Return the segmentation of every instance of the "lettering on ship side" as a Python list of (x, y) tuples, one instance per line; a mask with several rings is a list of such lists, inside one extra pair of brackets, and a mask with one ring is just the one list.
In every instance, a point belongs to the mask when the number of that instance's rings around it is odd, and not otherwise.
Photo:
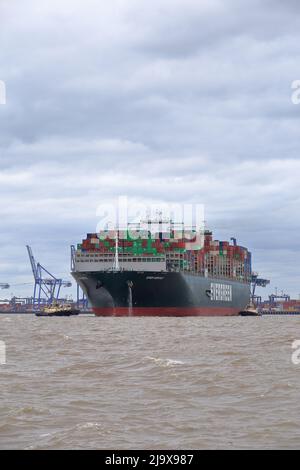
[(147, 275), (146, 280), (162, 280), (165, 278), (162, 276), (148, 276)]
[(232, 286), (227, 284), (217, 283), (211, 283), (211, 287), (210, 291), (211, 291), (210, 297), (211, 301), (218, 301), (231, 302), (232, 300)]

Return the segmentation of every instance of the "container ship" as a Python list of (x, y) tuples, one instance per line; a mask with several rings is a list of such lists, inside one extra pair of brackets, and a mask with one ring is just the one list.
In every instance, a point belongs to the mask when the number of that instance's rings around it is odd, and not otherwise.
[(246, 308), (250, 301), (251, 269), (251, 253), (244, 247), (238, 246), (235, 239), (228, 241), (213, 240), (212, 232), (207, 229), (197, 234), (195, 230), (186, 231), (177, 227), (171, 221), (168, 231), (164, 232), (161, 223), (155, 222), (156, 232), (153, 231), (152, 221), (148, 221), (146, 229), (137, 228), (132, 234), (132, 228), (88, 234), (77, 247), (72, 246), (72, 275), (81, 287), (97, 316), (232, 316), (237, 315)]

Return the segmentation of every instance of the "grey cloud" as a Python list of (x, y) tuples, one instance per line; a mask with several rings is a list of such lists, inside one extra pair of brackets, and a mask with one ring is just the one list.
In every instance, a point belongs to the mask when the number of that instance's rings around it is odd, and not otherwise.
[(32, 278), (23, 245), (30, 242), (53, 271), (68, 273), (68, 246), (96, 226), (96, 206), (103, 201), (109, 201), (121, 194), (143, 201), (200, 202), (206, 205), (206, 218), (219, 239), (236, 235), (241, 242), (253, 249), (255, 266), (265, 275), (275, 278), (277, 283), (297, 294), (294, 264), (299, 264), (298, 234), (299, 230), (299, 127), (300, 107), (291, 104), (291, 82), (299, 77), (299, 14), (296, 2), (221, 1), (167, 0), (146, 3), (135, 0), (106, 2), (70, 0), (42, 2), (27, 0), (21, 3), (13, 0), (0, 5), (0, 78), (7, 84), (7, 105), (0, 107), (0, 185), (1, 201), (0, 214), (3, 225), (1, 236), (0, 271), (4, 281), (24, 283)]

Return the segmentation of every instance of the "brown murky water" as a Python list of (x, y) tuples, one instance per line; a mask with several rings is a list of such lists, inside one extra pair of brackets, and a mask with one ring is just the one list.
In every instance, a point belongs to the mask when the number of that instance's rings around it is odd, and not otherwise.
[(172, 319), (144, 318), (98, 318), (83, 316), (76, 318), (38, 318), (27, 315), (0, 315), (0, 340), (5, 341), (7, 350), (7, 365), (0, 365), (0, 448), (53, 449), (85, 448), (122, 449), (285, 448), (300, 448), (300, 365), (293, 365), (291, 358), (293, 341), (300, 338), (300, 317), (228, 318), (176, 318)]

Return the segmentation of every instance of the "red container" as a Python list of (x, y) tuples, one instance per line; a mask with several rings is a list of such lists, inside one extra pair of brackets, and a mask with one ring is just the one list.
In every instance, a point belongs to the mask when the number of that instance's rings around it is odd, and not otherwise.
[(177, 248), (184, 249), (186, 245), (184, 241), (179, 241), (177, 244)]

